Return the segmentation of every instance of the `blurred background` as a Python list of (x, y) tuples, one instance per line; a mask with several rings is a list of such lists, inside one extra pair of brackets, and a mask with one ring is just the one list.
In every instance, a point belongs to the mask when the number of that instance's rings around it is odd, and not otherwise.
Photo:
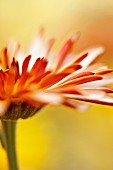
[[(17, 130), (17, 143), (18, 159), (20, 166), (20, 170), (93, 170), (113, 170), (113, 108), (105, 106), (93, 105), (87, 112), (80, 112), (62, 106), (58, 107), (53, 106), (49, 106), (43, 109), (35, 116), (27, 120), (19, 120)], [(27, 46), (37, 32), (38, 28), (44, 26), (46, 30), (46, 36), (54, 36), (57, 40), (58, 45), (67, 35), (77, 31), (81, 31), (81, 37), (75, 48), (75, 53), (89, 46), (101, 44), (106, 47), (106, 51), (100, 61), (105, 62), (113, 69), (113, 0), (97, 0), (93, 1), (87, 0), (16, 0), (0, 0), (0, 49), (4, 46), (10, 38), (16, 38), (25, 48)], [(5, 153), (0, 144), (0, 170), (7, 170), (7, 162)]]

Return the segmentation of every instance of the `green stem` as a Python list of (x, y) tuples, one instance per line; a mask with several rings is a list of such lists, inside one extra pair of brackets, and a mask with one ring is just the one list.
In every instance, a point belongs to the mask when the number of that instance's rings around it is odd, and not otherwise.
[(16, 154), (16, 150), (15, 145), (16, 147), (15, 140), (15, 135), (16, 125), (16, 121), (14, 121), (8, 120), (10, 121), (1, 120), (2, 124), (2, 132), (1, 136), (2, 138), (2, 142), (3, 146), (6, 151), (8, 160), (9, 170), (18, 170), (17, 159)]

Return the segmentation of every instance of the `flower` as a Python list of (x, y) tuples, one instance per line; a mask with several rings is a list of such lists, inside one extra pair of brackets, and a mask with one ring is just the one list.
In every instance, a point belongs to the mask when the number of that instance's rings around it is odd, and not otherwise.
[(88, 108), (89, 104), (85, 103), (88, 102), (101, 104), (108, 105), (113, 105), (113, 97), (108, 95), (113, 92), (112, 88), (108, 87), (109, 84), (113, 83), (113, 77), (112, 72), (113, 70), (102, 64), (96, 63), (98, 64), (93, 63), (97, 56), (103, 53), (104, 50), (103, 47), (95, 47), (85, 50), (81, 53), (76, 55), (72, 54), (72, 47), (77, 41), (79, 37), (79, 33), (77, 33), (70, 38), (63, 46), (58, 54), (51, 51), (54, 41), (54, 39), (49, 39), (46, 43), (43, 39), (43, 30), (41, 30), (36, 38), (27, 52), (22, 52), (19, 44), (15, 42), (10, 42), (8, 46), (2, 50), (1, 54), (1, 58), (0, 83), (0, 117), (3, 119), (11, 119), (26, 118), (33, 115), (42, 107), (48, 104), (54, 104), (58, 105), (61, 104), (66, 106), (83, 110)]

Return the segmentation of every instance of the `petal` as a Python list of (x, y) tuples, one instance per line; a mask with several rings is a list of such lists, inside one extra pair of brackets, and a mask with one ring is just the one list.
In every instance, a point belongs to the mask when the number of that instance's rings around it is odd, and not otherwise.
[(64, 97), (68, 97), (69, 98), (78, 100), (88, 102), (99, 104), (105, 105), (109, 105), (113, 106), (113, 97), (107, 96), (102, 97), (101, 94), (99, 99), (99, 95), (91, 96), (86, 95), (88, 96), (83, 95), (85, 96), (80, 95), (82, 96), (78, 95), (64, 95)]
[(80, 62), (80, 63), (83, 67), (84, 69), (88, 67), (97, 57), (98, 56), (104, 52), (104, 48), (102, 47), (97, 47), (99, 48), (94, 48), (87, 50), (88, 54), (88, 55), (85, 59)]
[(30, 55), (26, 57), (23, 63), (22, 68), (22, 74), (26, 73), (28, 68), (29, 63), (31, 58), (31, 55)]
[(14, 40), (10, 40), (9, 44), (8, 42), (7, 53), (9, 61), (9, 65), (12, 61), (12, 59), (17, 57), (20, 52), (20, 44)]
[(42, 57), (46, 58), (50, 51), (54, 43), (54, 39), (53, 38), (48, 40), (46, 43), (43, 39), (44, 29), (42, 28), (39, 32), (37, 36), (31, 45), (29, 51), (28, 49), (27, 55), (30, 55), (28, 54), (32, 55), (32, 57), (30, 61), (30, 63), (28, 69), (28, 70), (32, 70), (31, 69), (35, 63), (36, 59), (40, 57), (40, 58), (44, 58)]
[(95, 73), (88, 71), (86, 72), (82, 72), (76, 75), (72, 76), (69, 80), (75, 79), (78, 78), (82, 78), (82, 77), (94, 75)]
[[(38, 33), (38, 34), (31, 44), (29, 49), (28, 52), (28, 56), (30, 54), (34, 56), (39, 57), (37, 56), (39, 52), (40, 54), (40, 51), (44, 45), (43, 38), (44, 30), (45, 29), (41, 28)], [(36, 59), (36, 58), (35, 57), (35, 59)]]
[(49, 75), (43, 79), (42, 80), (39, 85), (40, 88), (47, 88), (55, 84), (68, 75), (68, 73), (62, 73), (54, 74), (54, 73)]
[(47, 46), (47, 50), (46, 52), (45, 59), (46, 57), (49, 58), (47, 57), (55, 41), (55, 39), (51, 38), (53, 39), (49, 39), (46, 45)]
[(98, 71), (97, 70), (96, 75), (103, 75), (108, 74), (113, 72), (113, 70), (111, 69), (105, 69), (103, 70)]
[[(65, 87), (59, 87), (55, 89), (53, 89), (53, 92), (61, 93), (72, 94), (77, 94), (81, 95), (84, 94), (84, 91), (77, 87), (77, 88), (73, 86), (69, 86)], [(51, 91), (52, 91), (52, 90), (51, 89)]]
[(72, 73), (82, 68), (83, 67), (79, 64), (72, 64), (70, 65), (65, 68), (61, 70), (59, 70), (59, 72)]
[(30, 72), (30, 74), (38, 74), (39, 75), (44, 73), (47, 65), (49, 63), (43, 58), (38, 58), (32, 68)]
[[(78, 63), (82, 66), (81, 69), (80, 69), (76, 71), (75, 71), (67, 76), (59, 82), (58, 82), (57, 86), (58, 85), (71, 79), (76, 75), (80, 73), (83, 73), (81, 72), (87, 69), (87, 68), (97, 56), (101, 54), (104, 50), (104, 48), (100, 47), (98, 48), (94, 48), (86, 51), (81, 54), (80, 53), (80, 58), (76, 59), (75, 62), (75, 64), (77, 60), (82, 62)], [(74, 63), (73, 61), (72, 65)], [(82, 55), (82, 59), (81, 57)]]
[(47, 71), (43, 73), (39, 75), (40, 76), (35, 75), (31, 77), (30, 76), (29, 83), (33, 83), (31, 84), (35, 83), (37, 86), (37, 82), (38, 83), (48, 75), (52, 73), (49, 71)]
[(94, 85), (94, 81), (97, 81), (98, 79), (98, 81), (102, 79), (102, 77), (101, 76), (91, 75), (92, 76), (87, 76), (74, 79), (61, 84), (61, 85), (58, 86), (66, 87), (64, 86), (75, 85), (73, 86), (78, 85), (84, 84), (88, 82), (89, 84), (89, 82), (93, 82)]
[(83, 61), (88, 55), (88, 52), (84, 53), (84, 54), (79, 56), (74, 62), (75, 63), (79, 63)]
[(81, 89), (88, 91), (86, 90), (97, 90), (102, 91), (106, 93), (113, 93), (113, 89), (106, 87), (95, 87), (97, 88), (91, 87), (86, 87)]
[(7, 50), (7, 48), (4, 48), (2, 52), (1, 59), (1, 64), (3, 68), (3, 69), (7, 69), (9, 66), (9, 60)]
[(68, 53), (72, 47), (73, 45), (78, 39), (80, 35), (81, 34), (77, 33), (69, 39), (64, 45), (60, 51), (59, 55), (58, 56), (58, 60), (55, 71), (58, 71), (61, 66), (63, 63)]
[(62, 96), (58, 94), (46, 92), (42, 91), (44, 92), (39, 91), (35, 91), (33, 92), (29, 95), (27, 96), (26, 94), (25, 98), (26, 96), (26, 101), (27, 99), (32, 101), (32, 100), (39, 103), (46, 104), (62, 104), (63, 100), (64, 100)]
[(87, 110), (90, 106), (89, 104), (84, 103), (76, 101), (76, 100), (69, 99), (67, 100), (63, 103), (63, 105), (73, 108), (77, 109), (81, 111), (83, 111)]
[(82, 88), (87, 87), (93, 87), (94, 88), (103, 86), (108, 85), (113, 83), (113, 76), (105, 78), (104, 78), (101, 80), (95, 81), (95, 83), (93, 82), (87, 82), (87, 83), (82, 85), (81, 83), (80, 87), (84, 87)]
[(95, 72), (108, 69), (108, 66), (107, 66), (102, 63), (95, 63), (93, 64), (88, 66), (85, 70), (86, 71), (91, 71), (95, 73)]

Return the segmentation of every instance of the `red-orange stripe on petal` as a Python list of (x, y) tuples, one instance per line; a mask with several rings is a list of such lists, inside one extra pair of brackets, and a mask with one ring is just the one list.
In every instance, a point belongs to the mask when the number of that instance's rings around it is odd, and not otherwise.
[(67, 99), (69, 100), (64, 100), (64, 101), (63, 105), (73, 108), (75, 108), (79, 110), (83, 111), (87, 109), (88, 109), (89, 105), (88, 104), (76, 101), (77, 100)]
[(96, 75), (103, 75), (113, 72), (113, 70), (111, 69), (106, 69), (108, 70), (103, 70), (96, 72)]
[(66, 87), (68, 88), (64, 87), (62, 88), (58, 88), (58, 91), (61, 93), (76, 94), (82, 95), (83, 94), (82, 91), (76, 88), (72, 87)]
[(61, 66), (63, 62), (66, 57), (66, 56), (72, 47), (75, 41), (78, 40), (79, 34), (80, 33), (76, 34), (76, 35), (71, 37), (64, 45), (60, 52), (58, 58), (59, 56), (58, 62), (56, 68), (56, 70), (55, 71), (59, 70), (59, 69)]
[(15, 81), (19, 78), (20, 74), (19, 76), (19, 65), (17, 61), (16, 62), (14, 57), (13, 60), (14, 61), (12, 61), (10, 70), (13, 70), (14, 71)]
[(42, 74), (37, 77), (38, 76), (34, 76), (30, 82), (31, 83), (38, 83), (45, 77), (52, 72), (48, 71)]
[(73, 85), (77, 85), (86, 83), (99, 80), (104, 79), (100, 76), (92, 75), (90, 76), (89, 76), (78, 78), (74, 80), (72, 80), (61, 85), (62, 86)]
[(77, 110), (76, 103), (74, 103), (74, 104), (68, 100), (64, 100), (63, 105), (71, 108), (76, 108)]
[(78, 74), (71, 77), (67, 80), (62, 83), (70, 82), (68, 81), (72, 80), (79, 78), (83, 78), (82, 77), (94, 75), (95, 73), (88, 71), (87, 72), (83, 72)]
[(26, 73), (27, 71), (29, 62), (31, 58), (31, 55), (30, 55), (26, 57), (23, 63), (22, 68), (22, 74)]
[(5, 74), (1, 69), (0, 71), (0, 77), (3, 83), (4, 86), (5, 80)]
[(85, 59), (88, 55), (88, 53), (86, 53), (76, 59), (74, 63), (79, 63)]
[(5, 78), (4, 88), (6, 96), (10, 96), (13, 90), (15, 82), (15, 75), (14, 70), (10, 69), (12, 70), (9, 70), (5, 72), (4, 73), (4, 80)]
[(96, 99), (98, 98), (91, 98), (87, 96), (86, 96), (72, 95), (70, 96), (66, 96), (69, 98), (78, 100), (92, 103), (101, 104), (106, 105), (113, 106), (113, 97), (107, 96), (106, 96), (102, 98)]
[(82, 68), (82, 66), (78, 64), (73, 64), (63, 69), (62, 72), (71, 73), (78, 70)]
[(106, 87), (101, 87), (91, 88), (87, 87), (89, 88), (82, 88), (85, 90), (98, 90), (102, 91), (106, 93), (113, 93), (113, 89)]
[(41, 58), (37, 58), (37, 61), (36, 59), (35, 63), (32, 68), (30, 72), (35, 72), (35, 71), (41, 64)]
[(41, 74), (44, 72), (47, 65), (47, 61), (43, 58), (38, 58), (32, 68), (30, 72), (32, 74), (36, 74), (34, 73)]
[(4, 98), (4, 93), (5, 95), (4, 91), (5, 93), (4, 88), (5, 78), (4, 74), (2, 70), (0, 70), (0, 98)]
[(72, 79), (79, 78), (87, 76), (94, 75), (95, 73), (88, 71), (87, 72), (83, 72), (78, 74), (72, 77), (74, 78)]
[(64, 78), (69, 74), (65, 73), (60, 73), (58, 74), (54, 74), (48, 75), (48, 76), (44, 78), (45, 79), (41, 81), (39, 85), (41, 89), (42, 88), (47, 88), (55, 84)]
[(98, 91), (98, 89), (103, 91), (107, 93), (113, 93), (113, 89), (103, 87), (97, 88)]
[(7, 52), (7, 48), (4, 48), (3, 50), (1, 59), (2, 63), (2, 66), (5, 70), (9, 65), (8, 56)]
[(25, 82), (26, 84), (29, 77), (29, 75), (30, 74), (26, 73), (22, 75), (18, 80), (15, 85), (16, 90), (20, 91), (22, 88), (24, 89)]

